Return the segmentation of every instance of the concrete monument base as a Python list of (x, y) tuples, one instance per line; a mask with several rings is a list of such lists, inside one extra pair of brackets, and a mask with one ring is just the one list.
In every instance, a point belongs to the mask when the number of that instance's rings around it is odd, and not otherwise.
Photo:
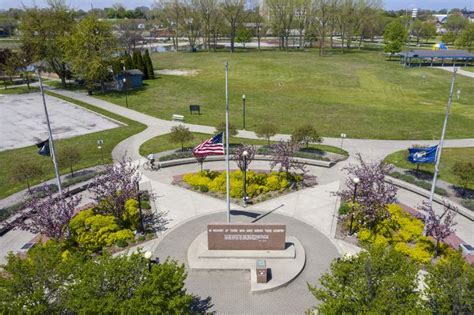
[[(286, 285), (298, 276), (304, 267), (306, 258), (304, 248), (297, 238), (290, 236), (286, 237), (286, 245), (284, 250), (208, 250), (207, 232), (203, 232), (192, 242), (188, 250), (188, 264), (191, 269), (238, 270), (244, 269), (250, 271), (251, 293), (262, 293), (274, 290)], [(270, 276), (268, 283), (257, 283), (256, 268), (256, 259), (265, 259)]]

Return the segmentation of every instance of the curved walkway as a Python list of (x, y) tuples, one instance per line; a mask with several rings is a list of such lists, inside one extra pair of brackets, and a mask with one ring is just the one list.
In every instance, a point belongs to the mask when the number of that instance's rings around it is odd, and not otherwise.
[[(326, 271), (332, 260), (339, 256), (336, 248), (327, 237), (310, 226), (298, 220), (277, 214), (271, 213), (257, 222), (285, 223), (287, 227), (287, 235), (297, 237), (305, 249), (307, 258), (305, 267), (299, 276), (287, 286), (271, 292), (253, 295), (249, 293), (250, 289), (249, 272), (242, 270), (229, 271), (213, 270), (188, 270), (188, 276), (186, 280), (186, 287), (189, 293), (198, 295), (202, 300), (211, 297), (210, 304), (214, 306), (206, 311), (228, 314), (302, 314), (308, 309), (316, 305), (317, 301), (308, 290), (307, 283), (317, 284), (321, 274)], [(192, 241), (201, 233), (206, 230), (207, 223), (214, 222), (220, 222), (225, 220), (225, 212), (202, 216), (183, 224), (166, 235), (155, 249), (155, 254), (162, 260), (171, 257), (187, 265), (187, 250)], [(247, 222), (254, 220), (255, 216), (263, 214), (249, 212), (249, 216), (239, 215), (234, 221)]]

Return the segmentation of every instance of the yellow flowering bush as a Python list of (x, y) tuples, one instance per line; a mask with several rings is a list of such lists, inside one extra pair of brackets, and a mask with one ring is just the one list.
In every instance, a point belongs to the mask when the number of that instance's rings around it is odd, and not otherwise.
[(133, 240), (134, 236), (132, 231), (128, 229), (122, 229), (117, 219), (112, 215), (95, 214), (92, 208), (81, 212), (71, 219), (69, 226), (73, 239), (78, 245), (80, 247), (90, 252), (96, 252), (100, 250), (104, 247), (113, 245), (119, 240)]
[[(272, 191), (281, 191), (287, 188), (289, 181), (285, 172), (258, 173), (251, 171), (247, 171), (247, 195), (252, 198)], [(184, 175), (183, 180), (194, 189), (204, 191), (218, 192), (225, 193), (226, 189), (226, 172), (206, 171), (194, 173)], [(232, 198), (239, 198), (242, 196), (243, 184), (243, 173), (239, 170), (230, 173), (230, 194)], [(296, 178), (301, 181), (302, 177)]]
[(404, 210), (398, 205), (393, 204), (388, 207), (391, 218), (386, 219), (379, 223), (375, 230), (371, 230), (364, 228), (359, 228), (358, 238), (361, 243), (368, 243), (387, 246), (388, 245), (394, 245), (394, 248), (410, 257), (417, 262), (424, 264), (429, 262), (434, 252), (434, 244), (429, 238), (422, 236), (423, 228), (423, 222)]

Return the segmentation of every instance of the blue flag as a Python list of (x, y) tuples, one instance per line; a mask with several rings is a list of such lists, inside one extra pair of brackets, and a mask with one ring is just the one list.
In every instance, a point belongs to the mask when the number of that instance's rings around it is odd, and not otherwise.
[(50, 150), (49, 143), (49, 139), (46, 140), (36, 144), (37, 147), (39, 148), (38, 153), (40, 155), (46, 156), (50, 156)]
[(409, 150), (408, 161), (409, 161), (416, 164), (423, 163), (435, 163), (438, 145), (436, 145), (431, 147), (425, 148), (411, 148), (407, 150)]

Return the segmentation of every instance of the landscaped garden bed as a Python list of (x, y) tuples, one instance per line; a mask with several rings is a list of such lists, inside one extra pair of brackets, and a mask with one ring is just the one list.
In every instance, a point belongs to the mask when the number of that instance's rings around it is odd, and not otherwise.
[[(261, 202), (317, 184), (316, 177), (308, 175), (281, 172), (258, 170), (246, 171), (247, 196), (253, 204)], [(196, 191), (217, 198), (222, 199), (226, 199), (226, 175), (225, 171), (214, 171), (207, 170), (197, 173), (191, 173), (175, 176), (173, 183), (178, 186)], [(243, 196), (243, 172), (239, 170), (230, 171), (230, 195), (232, 202), (239, 203)]]

